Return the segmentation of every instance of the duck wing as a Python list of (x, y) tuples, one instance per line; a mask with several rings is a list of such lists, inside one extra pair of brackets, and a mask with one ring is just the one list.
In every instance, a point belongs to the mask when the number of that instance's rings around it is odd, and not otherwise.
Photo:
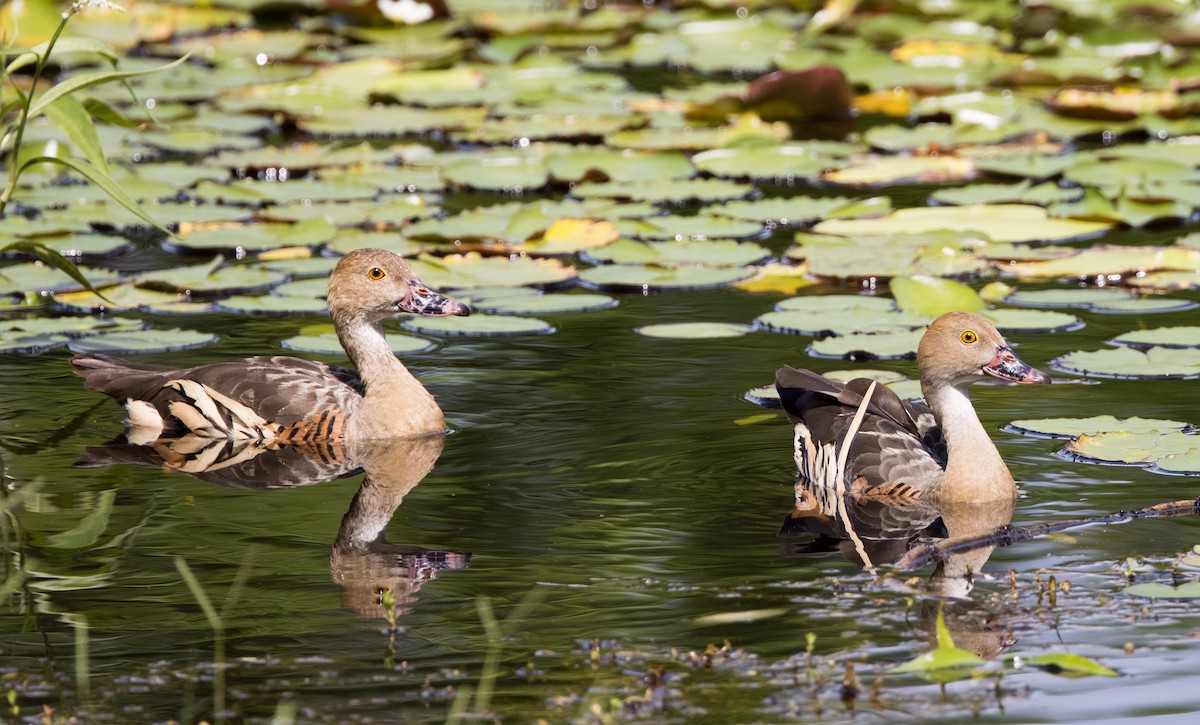
[(174, 436), (197, 430), (197, 425), (187, 413), (193, 411), (213, 421), (213, 410), (227, 417), (242, 419), (248, 425), (288, 427), (325, 414), (351, 414), (362, 400), (363, 386), (357, 375), (349, 370), (328, 364), (285, 356), (260, 356), (239, 360), (223, 361), (187, 368), (177, 368), (141, 363), (101, 354), (87, 354), (75, 357), (72, 362), (77, 372), (84, 377), (86, 388), (107, 394), (128, 407), (132, 400), (152, 405), (164, 422), (162, 436)]
[[(885, 496), (897, 498), (919, 497), (921, 491), (940, 480), (945, 464), (945, 446), (933, 415), (926, 406), (903, 401), (885, 386), (877, 385), (846, 454), (845, 479), (847, 490), (856, 495)], [(776, 386), (784, 409), (795, 427), (795, 454), (801, 480), (812, 486), (836, 486), (838, 459), (853, 421), (871, 381), (859, 378), (845, 385), (809, 371), (786, 367), (777, 371)]]

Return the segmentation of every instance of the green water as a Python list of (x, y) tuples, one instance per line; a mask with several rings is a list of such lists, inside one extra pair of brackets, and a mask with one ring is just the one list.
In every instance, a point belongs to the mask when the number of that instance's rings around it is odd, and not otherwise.
[[(389, 543), (432, 550), (435, 565), (413, 579), (363, 557), (330, 557), (362, 475), (304, 487), (264, 490), (230, 488), (149, 467), (72, 468), (85, 449), (118, 435), (124, 414), (113, 402), (83, 390), (64, 353), (0, 357), (0, 434), (7, 500), (36, 481), (37, 492), (4, 515), (5, 578), (25, 566), (31, 574), (0, 610), (0, 676), (26, 719), (48, 705), (98, 723), (213, 719), (215, 636), (176, 567), (184, 559), (220, 610), (233, 586), (237, 599), (223, 610), (225, 682), (217, 682), (230, 721), (269, 721), (279, 709), (304, 722), (443, 722), (459, 691), (488, 686), (488, 641), (477, 606), (485, 600), (502, 620), (524, 602), (495, 650), (494, 693), (487, 709), (506, 722), (631, 720), (722, 723), (800, 720), (895, 720), (1091, 721), (1188, 712), (1200, 706), (1195, 604), (1123, 596), (1125, 558), (1140, 557), (1159, 569), (1136, 575), (1150, 581), (1171, 581), (1161, 569), (1200, 541), (1194, 517), (1090, 526), (996, 550), (971, 594), (947, 615), (1014, 641), (1009, 653), (1071, 652), (1098, 660), (1121, 677), (1076, 679), (995, 664), (987, 677), (941, 686), (883, 671), (929, 648), (932, 605), (920, 593), (931, 572), (864, 571), (839, 556), (798, 557), (775, 535), (794, 498), (790, 429), (783, 415), (745, 402), (744, 391), (769, 382), (781, 363), (829, 370), (849, 364), (805, 357), (806, 338), (759, 332), (727, 341), (654, 340), (632, 332), (640, 324), (679, 321), (750, 321), (780, 297), (730, 290), (621, 296), (619, 307), (547, 317), (559, 330), (545, 337), (444, 340), (438, 350), (406, 359), (442, 404), (452, 428), (433, 472), (406, 494), (385, 528)], [(1195, 381), (1088, 381), (1059, 373), (1049, 389), (979, 387), (973, 400), (1023, 489), (1013, 524), (1025, 525), (1135, 508), (1196, 496), (1196, 479), (1071, 462), (1052, 455), (1061, 442), (999, 432), (1013, 418), (1115, 414), (1195, 420)], [(212, 315), (188, 321), (223, 335), (219, 346), (146, 358), (177, 365), (273, 351), (306, 320)], [(1010, 335), (1024, 360), (1038, 367), (1069, 350), (1098, 348), (1118, 331), (1193, 322), (1194, 312), (1142, 317), (1084, 313), (1086, 328), (1061, 335)], [(376, 585), (402, 593), (396, 633), (390, 646)], [(839, 697), (848, 661), (864, 683), (851, 712)], [(871, 365), (915, 374), (911, 361), (880, 361)], [(702, 651), (727, 644), (706, 668)], [(404, 477), (403, 466), (391, 466), (377, 478)], [(1070, 588), (1048, 594), (1049, 577)], [(808, 632), (816, 635), (812, 657), (805, 656)]]

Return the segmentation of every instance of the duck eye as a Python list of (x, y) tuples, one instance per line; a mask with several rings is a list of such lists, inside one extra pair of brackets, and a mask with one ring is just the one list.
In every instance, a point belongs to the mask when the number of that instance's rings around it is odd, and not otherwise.
[(379, 267), (373, 267), (368, 270), (367, 275), (371, 280), (376, 281), (383, 279), (386, 275), (386, 271)]
[(961, 333), (960, 338), (962, 342), (969, 345), (977, 342), (978, 336), (976, 332), (972, 330), (966, 330)]

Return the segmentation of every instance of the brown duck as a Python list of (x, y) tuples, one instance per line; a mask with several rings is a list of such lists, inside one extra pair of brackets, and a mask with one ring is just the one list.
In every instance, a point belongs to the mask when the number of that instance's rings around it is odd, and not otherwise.
[[(811, 485), (840, 489), (853, 496), (880, 496), (947, 501), (984, 501), (1015, 496), (1016, 489), (1010, 472), (980, 421), (968, 397), (968, 385), (987, 376), (1019, 384), (1048, 384), (1051, 378), (1020, 360), (992, 324), (974, 314), (954, 312), (943, 315), (930, 325), (918, 345), (917, 364), (925, 404), (905, 402), (887, 388), (862, 378), (843, 384), (805, 370), (784, 367), (777, 372), (776, 386), (795, 431), (795, 456), (801, 480)], [(869, 387), (872, 395), (856, 424), (855, 420)]]
[(128, 409), (131, 442), (141, 443), (190, 435), (208, 438), (263, 439), (287, 445), (329, 439), (373, 439), (412, 436), (444, 431), (444, 417), (434, 398), (393, 354), (382, 332), (381, 321), (400, 312), (428, 315), (468, 315), (468, 307), (432, 291), (416, 277), (406, 260), (384, 249), (360, 249), (343, 256), (332, 272), (328, 286), (328, 307), (338, 338), (358, 372), (328, 364), (279, 355), (223, 361), (183, 369), (133, 362), (105, 355), (85, 354), (71, 360), (77, 372), (85, 378), (85, 387), (108, 394)]

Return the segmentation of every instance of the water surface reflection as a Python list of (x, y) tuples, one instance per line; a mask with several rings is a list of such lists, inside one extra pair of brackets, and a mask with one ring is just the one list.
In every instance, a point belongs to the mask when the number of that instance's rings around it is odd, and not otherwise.
[(383, 592), (391, 591), (396, 613), (403, 613), (414, 600), (421, 586), (447, 569), (460, 569), (469, 566), (470, 553), (391, 543), (385, 539), (385, 529), (406, 496), (432, 471), (445, 445), (443, 434), (420, 437), (356, 442), (328, 441), (317, 444), (278, 447), (258, 441), (205, 438), (193, 435), (138, 446), (123, 437), (103, 445), (88, 447), (85, 456), (75, 463), (80, 467), (103, 467), (126, 464), (143, 465), (186, 474), (203, 481), (237, 489), (272, 489), (310, 486), (363, 472), (363, 478), (343, 517), (332, 546), (330, 572), (332, 580), (341, 588), (341, 606), (364, 617), (381, 617)]

